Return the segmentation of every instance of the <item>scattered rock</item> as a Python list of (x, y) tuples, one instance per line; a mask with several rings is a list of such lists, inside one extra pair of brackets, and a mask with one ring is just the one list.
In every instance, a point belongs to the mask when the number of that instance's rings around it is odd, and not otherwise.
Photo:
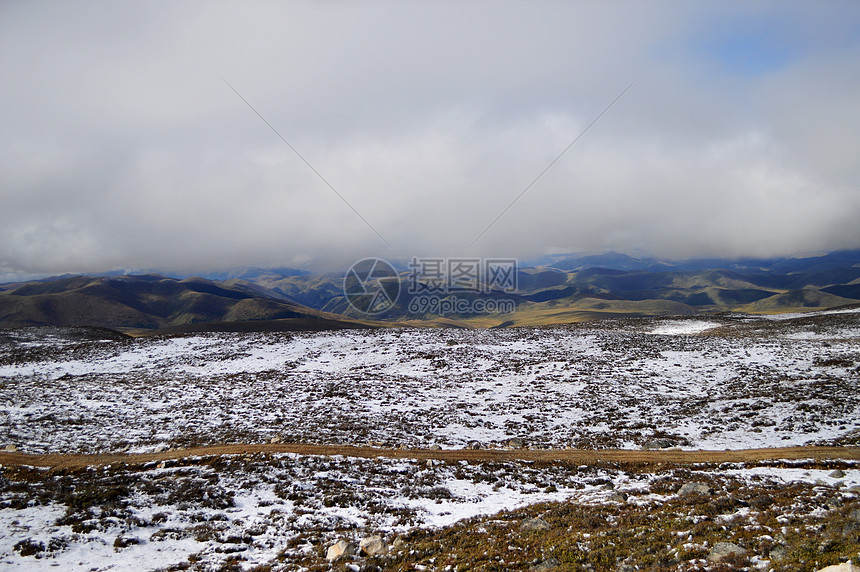
[(678, 489), (678, 495), (697, 494), (711, 494), (714, 492), (712, 487), (706, 483), (700, 482), (687, 482)]
[(699, 482), (690, 482), (685, 484), (679, 489), (678, 493), (679, 495), (696, 494), (711, 494), (713, 491), (711, 487), (705, 483)]
[(707, 558), (710, 562), (716, 562), (729, 556), (747, 556), (747, 551), (736, 544), (728, 542), (719, 542), (714, 545)]
[(477, 441), (470, 441), (467, 446), (467, 449), (471, 449), (476, 450), (481, 449), (483, 448), (481, 443)]
[(386, 552), (388, 548), (384, 539), (380, 536), (376, 535), (362, 539), (359, 545), (360, 553), (367, 556), (372, 556)]
[(437, 444), (434, 444), (429, 447), (430, 451), (431, 450), (437, 451), (442, 449), (442, 447), (441, 446)]
[(355, 552), (355, 548), (353, 544), (343, 539), (341, 539), (327, 549), (326, 559), (333, 562), (339, 559), (339, 558), (352, 556)]
[(780, 545), (773, 548), (769, 553), (769, 558), (773, 561), (779, 561), (785, 559), (788, 553), (787, 549), (783, 546)]
[(840, 479), (845, 477), (846, 476), (845, 472), (839, 469), (832, 471), (829, 475), (831, 478)]
[(840, 496), (834, 496), (827, 500), (825, 504), (829, 509), (835, 509), (843, 506), (843, 502)]
[(856, 566), (850, 562), (847, 562), (836, 565), (831, 565), (817, 571), (818, 572), (860, 572), (860, 567)]
[(775, 500), (769, 495), (765, 494), (759, 494), (752, 498), (749, 502), (750, 506), (758, 510), (764, 510), (773, 505)]
[(521, 531), (529, 532), (534, 531), (542, 531), (550, 528), (550, 524), (543, 519), (539, 517), (534, 518), (528, 519), (523, 522), (520, 527)]
[(622, 492), (614, 491), (605, 497), (605, 500), (609, 502), (620, 502), (618, 503), (626, 502), (627, 498), (627, 494)]
[(393, 542), (392, 545), (392, 549), (397, 550), (405, 549), (407, 544), (406, 543), (402, 536), (397, 536)]
[(526, 444), (524, 439), (517, 437), (508, 440), (507, 443), (508, 447), (516, 449), (521, 449), (525, 448)]
[(530, 570), (534, 572), (538, 572), (542, 571), (553, 570), (559, 567), (560, 563), (559, 559), (553, 558), (549, 558), (531, 567)]
[(271, 437), (270, 442), (272, 444), (276, 444), (281, 443), (283, 442), (283, 438), (278, 435)]
[(6, 445), (4, 449), (5, 452), (15, 452), (18, 450), (16, 446), (11, 444), (7, 445)]
[(665, 449), (674, 446), (674, 442), (668, 439), (662, 438), (654, 438), (656, 439), (651, 439), (645, 442), (642, 447), (644, 449)]

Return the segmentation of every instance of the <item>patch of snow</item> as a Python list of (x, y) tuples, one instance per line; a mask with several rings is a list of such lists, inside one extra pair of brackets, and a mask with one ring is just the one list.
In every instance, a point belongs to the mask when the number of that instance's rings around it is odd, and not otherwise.
[(676, 321), (667, 322), (653, 329), (649, 333), (656, 335), (691, 335), (700, 333), (721, 326), (718, 323), (692, 320), (682, 321)]

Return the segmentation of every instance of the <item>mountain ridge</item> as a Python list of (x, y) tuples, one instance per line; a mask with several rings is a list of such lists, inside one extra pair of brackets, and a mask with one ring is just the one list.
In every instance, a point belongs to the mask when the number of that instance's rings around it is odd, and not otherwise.
[(35, 326), (87, 326), (120, 329), (158, 330), (202, 324), (283, 320), (327, 321), (334, 325), (341, 321), (346, 325), (347, 320), (277, 297), (254, 285), (218, 283), (202, 278), (178, 279), (149, 274), (99, 277), (77, 276), (23, 283), (0, 293), (0, 326), (5, 328)]
[[(221, 281), (193, 275), (166, 276), (155, 273), (135, 274), (67, 275), (0, 285), (0, 328), (32, 326), (88, 326), (147, 331), (224, 329), (223, 324), (237, 324), (235, 328), (289, 329), (292, 325), (299, 329), (322, 327), (359, 327), (399, 324), (491, 327), (506, 323), (521, 325), (568, 322), (602, 317), (676, 314), (687, 315), (729, 311), (760, 313), (806, 311), (860, 304), (860, 249), (798, 259), (699, 259), (676, 262), (611, 253), (581, 257), (563, 256), (542, 261), (561, 264), (517, 268), (518, 289), (510, 294), (496, 290), (444, 292), (439, 298), (455, 298), (469, 302), (513, 302), (514, 314), (417, 312), (411, 305), (418, 295), (404, 291), (390, 309), (372, 319), (351, 307), (343, 291), (343, 273), (332, 272), (315, 274), (290, 268), (242, 267), (203, 275), (223, 276)], [(407, 284), (408, 272), (400, 272), (401, 285)]]

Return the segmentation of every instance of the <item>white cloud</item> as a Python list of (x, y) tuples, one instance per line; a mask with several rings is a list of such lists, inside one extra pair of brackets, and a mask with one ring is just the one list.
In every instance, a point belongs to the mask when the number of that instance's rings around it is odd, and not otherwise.
[[(854, 72), (860, 48), (858, 9), (848, 3), (830, 3), (826, 9), (804, 3), (700, 4), (681, 2), (617, 3), (512, 3), (464, 2), (124, 4), (5, 3), (0, 10), (0, 72), (9, 80), (1, 95), (0, 265), (12, 272), (65, 272), (135, 266), (199, 269), (249, 263), (287, 264), (302, 260), (344, 265), (359, 256), (466, 255), (532, 256), (553, 250), (625, 250), (664, 256), (785, 254), (859, 246), (857, 187), (860, 81)], [(727, 67), (735, 32), (746, 39), (764, 21), (787, 56), (752, 76)], [(467, 246), (634, 77), (638, 83), (470, 250)], [(224, 77), (394, 246), (390, 249), (221, 81)]]

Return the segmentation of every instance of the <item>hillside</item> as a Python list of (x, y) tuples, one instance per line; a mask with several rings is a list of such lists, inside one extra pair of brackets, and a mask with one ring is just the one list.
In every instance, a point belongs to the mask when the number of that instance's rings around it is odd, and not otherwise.
[[(63, 276), (25, 283), (0, 285), (0, 328), (41, 325), (66, 326), (95, 326), (133, 330), (197, 331), (210, 329), (229, 330), (313, 329), (408, 323), (419, 326), (489, 327), (519, 325), (547, 325), (622, 316), (692, 315), (731, 311), (754, 313), (798, 312), (860, 304), (860, 251), (844, 251), (810, 258), (668, 261), (613, 254), (575, 258), (542, 259), (543, 265), (518, 267), (516, 292), (460, 290), (435, 294), (436, 306), (408, 291), (409, 273), (401, 269), (399, 298), (381, 315), (368, 316), (352, 307), (344, 294), (344, 272), (312, 274), (288, 268), (244, 268), (208, 273), (223, 280), (217, 281), (197, 277), (169, 278), (158, 274), (94, 276)], [(473, 308), (506, 307), (498, 313)], [(466, 305), (453, 310), (453, 301)]]
[(200, 278), (177, 279), (154, 275), (103, 277), (74, 276), (17, 285), (0, 293), (0, 328), (35, 326), (92, 326), (119, 329), (186, 329), (193, 325), (217, 323), (239, 323), (259, 321), (288, 320), (303, 322), (338, 322), (335, 317), (267, 293), (263, 288), (238, 282), (221, 284)]
[[(504, 322), (535, 324), (568, 322), (610, 315), (654, 315), (702, 313), (739, 310), (755, 312), (779, 312), (840, 306), (860, 302), (860, 251), (843, 251), (807, 258), (742, 259), (700, 259), (677, 261), (633, 257), (615, 253), (583, 257), (547, 257), (530, 263), (534, 266), (519, 265), (517, 293), (456, 293), (457, 298), (477, 298), (514, 301), (517, 307), (516, 316), (503, 317), (488, 315), (450, 314), (446, 316), (476, 325), (497, 325)], [(342, 291), (342, 274), (308, 275), (279, 275), (274, 271), (247, 278), (277, 294), (319, 310), (352, 315)], [(416, 314), (408, 308), (414, 297), (404, 291), (394, 307), (380, 318), (431, 320), (432, 314)], [(405, 282), (407, 275), (404, 271), (400, 280)]]
[(768, 313), (800, 308), (807, 310), (816, 310), (847, 305), (856, 304), (857, 300), (842, 297), (812, 288), (803, 288), (805, 289), (793, 290), (772, 296), (745, 306), (744, 310), (753, 313)]

